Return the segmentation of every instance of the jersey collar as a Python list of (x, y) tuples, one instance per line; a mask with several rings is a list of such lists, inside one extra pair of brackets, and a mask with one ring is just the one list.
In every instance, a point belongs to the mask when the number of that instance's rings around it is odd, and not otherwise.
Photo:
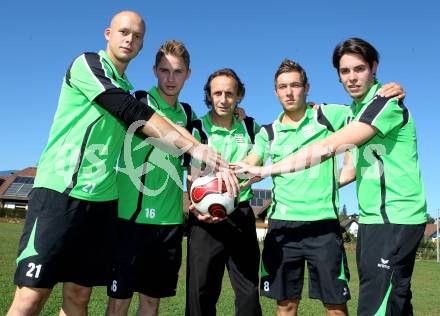
[(168, 111), (177, 112), (175, 113), (182, 111), (182, 107), (179, 101), (176, 101), (176, 107), (175, 109), (170, 106), (161, 96), (157, 88), (158, 87), (152, 87), (149, 91), (149, 93), (156, 99), (159, 104), (155, 105), (158, 106), (161, 111), (165, 110)]
[(211, 132), (216, 133), (214, 132), (228, 133), (232, 133), (238, 129), (241, 125), (241, 122), (239, 121), (234, 117), (233, 118), (232, 127), (231, 125), (231, 130), (226, 129), (226, 128), (215, 125), (212, 121), (209, 112), (210, 114), (210, 110), (203, 118), (208, 124), (210, 127)]
[(285, 114), (285, 112), (284, 111), (279, 114), (275, 122), (275, 130), (278, 131), (289, 131), (289, 130), (293, 131), (301, 129), (304, 125), (308, 123), (314, 116), (314, 112), (313, 108), (308, 105), (306, 105), (306, 111), (304, 116), (301, 120), (299, 126), (296, 128), (288, 124), (284, 124), (280, 122)]
[(358, 103), (357, 104), (354, 100), (352, 103), (351, 107), (354, 113), (358, 113), (364, 106), (372, 100), (377, 93), (377, 92), (382, 86), (382, 84), (377, 80), (375, 80), (375, 84), (371, 87), (364, 98)]
[(113, 73), (115, 76), (117, 81), (122, 82), (126, 85), (127, 90), (132, 90), (133, 88), (132, 84), (129, 81), (125, 73), (121, 76), (111, 60), (107, 52), (103, 50), (100, 50), (98, 54), (102, 58), (109, 64), (112, 69)]

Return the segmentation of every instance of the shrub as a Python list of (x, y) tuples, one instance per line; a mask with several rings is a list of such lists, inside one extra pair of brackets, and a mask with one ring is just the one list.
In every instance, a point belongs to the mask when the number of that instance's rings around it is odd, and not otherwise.
[(416, 257), (419, 259), (432, 259), (436, 258), (436, 242), (431, 241), (429, 238), (423, 237), (418, 248)]
[(352, 242), (356, 243), (356, 237), (351, 233), (347, 231), (346, 231), (342, 233), (342, 237), (345, 243), (349, 243)]
[(24, 219), (26, 216), (27, 210), (19, 208), (14, 209), (4, 208), (0, 208), (0, 217), (9, 218), (15, 218)]

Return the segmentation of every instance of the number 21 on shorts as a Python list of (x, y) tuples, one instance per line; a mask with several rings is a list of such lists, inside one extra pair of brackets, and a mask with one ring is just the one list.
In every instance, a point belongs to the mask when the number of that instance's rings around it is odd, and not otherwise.
[(34, 278), (39, 278), (39, 277), (41, 270), (42, 266), (41, 264), (37, 265), (34, 265), (36, 264), (32, 262), (28, 264), (29, 269), (26, 274), (27, 277)]

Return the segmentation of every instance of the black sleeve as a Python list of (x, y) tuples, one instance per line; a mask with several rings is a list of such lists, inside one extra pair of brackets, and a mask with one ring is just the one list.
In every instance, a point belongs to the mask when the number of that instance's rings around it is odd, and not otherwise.
[(148, 121), (155, 112), (152, 108), (137, 100), (130, 94), (119, 88), (110, 89), (102, 93), (95, 98), (96, 103), (108, 111), (113, 115), (124, 122), (128, 127), (134, 122), (141, 120)]

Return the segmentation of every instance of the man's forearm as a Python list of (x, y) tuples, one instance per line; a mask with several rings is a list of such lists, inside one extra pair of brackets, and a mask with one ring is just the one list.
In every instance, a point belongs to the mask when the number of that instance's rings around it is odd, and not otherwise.
[(359, 146), (363, 144), (373, 137), (378, 132), (373, 126), (359, 122), (351, 122), (351, 123), (324, 139), (316, 142), (300, 150), (296, 153), (272, 165), (262, 167), (262, 176), (265, 177), (284, 173), (288, 173), (302, 170), (318, 164), (326, 160), (337, 153), (341, 153), (354, 146)]
[(258, 155), (254, 154), (249, 154), (241, 161), (249, 165), (254, 166), (261, 166), (263, 162), (262, 161)]
[(313, 145), (303, 148), (296, 153), (287, 157), (276, 163), (262, 167), (262, 172), (261, 176), (266, 177), (285, 173), (289, 173), (303, 170), (320, 163), (326, 160), (331, 157), (334, 153), (328, 145), (317, 143), (313, 144)]
[(182, 149), (190, 153), (195, 144), (193, 141), (185, 137), (172, 125), (159, 115), (155, 113), (151, 117), (147, 122), (142, 128), (142, 132), (146, 135), (151, 137), (149, 141), (160, 147), (165, 151), (173, 154), (177, 149)]
[(201, 143), (185, 128), (179, 125), (175, 124), (173, 124), (173, 127), (183, 136), (189, 140), (194, 144), (197, 145)]
[(355, 167), (353, 163), (353, 158), (351, 153), (348, 149), (344, 154), (343, 166), (340, 170), (338, 182), (339, 189), (340, 188), (352, 182), (356, 179), (356, 171)]
[(355, 169), (348, 169), (342, 168), (340, 171), (340, 173), (338, 183), (338, 187), (341, 188), (347, 185), (356, 180), (356, 176)]

